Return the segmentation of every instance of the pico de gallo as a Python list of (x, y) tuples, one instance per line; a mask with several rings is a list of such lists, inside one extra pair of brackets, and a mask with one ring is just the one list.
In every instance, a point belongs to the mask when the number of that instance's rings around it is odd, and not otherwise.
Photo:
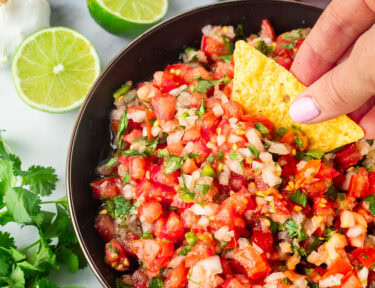
[[(151, 80), (134, 86), (128, 81), (114, 93), (114, 109), (110, 116), (114, 144), (118, 147), (109, 160), (98, 168), (101, 178), (91, 184), (94, 196), (104, 202), (96, 220), (96, 228), (105, 241), (105, 262), (123, 275), (117, 282), (118, 287), (153, 288), (213, 288), (217, 287), (230, 288), (342, 287), (349, 288), (374, 287), (375, 247), (374, 225), (375, 215), (375, 144), (362, 140), (328, 153), (309, 149), (308, 138), (296, 127), (275, 128), (271, 122), (261, 115), (247, 115), (240, 104), (231, 100), (232, 82), (234, 64), (232, 58), (234, 40), (244, 38), (242, 27), (206, 25), (202, 30), (203, 34), (200, 49), (186, 48), (182, 56), (181, 63), (169, 65), (162, 71), (156, 71)], [(310, 29), (298, 29), (276, 36), (268, 20), (263, 20), (260, 33), (246, 38), (249, 43), (289, 70), (296, 53)]]

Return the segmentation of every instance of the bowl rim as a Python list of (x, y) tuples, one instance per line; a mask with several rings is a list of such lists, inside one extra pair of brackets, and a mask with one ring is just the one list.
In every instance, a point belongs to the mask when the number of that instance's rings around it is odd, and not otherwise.
[[(78, 225), (77, 216), (74, 209), (72, 200), (71, 173), (73, 158), (73, 152), (76, 140), (78, 128), (79, 127), (87, 106), (93, 96), (93, 92), (101, 82), (104, 77), (112, 67), (122, 56), (129, 49), (138, 44), (142, 39), (155, 31), (167, 26), (176, 21), (191, 14), (211, 9), (212, 7), (223, 6), (230, 6), (239, 3), (249, 3), (249, 0), (237, 0), (233, 1), (226, 1), (199, 6), (180, 13), (168, 19), (164, 20), (143, 32), (133, 40), (122, 48), (104, 67), (87, 94), (77, 114), (71, 134), (66, 163), (65, 177), (66, 193), (72, 224), (80, 246), (90, 268), (97, 279), (103, 287), (109, 287), (90, 255)], [(254, 4), (269, 3), (283, 3), (306, 7), (322, 12), (324, 9), (312, 4), (302, 2), (298, 2), (294, 0), (254, 0), (250, 2)]]

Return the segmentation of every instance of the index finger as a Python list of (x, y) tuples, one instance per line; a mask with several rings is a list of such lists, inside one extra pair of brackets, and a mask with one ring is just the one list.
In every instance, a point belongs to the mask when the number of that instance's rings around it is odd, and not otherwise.
[(375, 0), (333, 0), (323, 13), (302, 45), (298, 52), (291, 68), (291, 72), (302, 82), (306, 85), (310, 85), (332, 68), (332, 67), (341, 56), (354, 41), (375, 22)]

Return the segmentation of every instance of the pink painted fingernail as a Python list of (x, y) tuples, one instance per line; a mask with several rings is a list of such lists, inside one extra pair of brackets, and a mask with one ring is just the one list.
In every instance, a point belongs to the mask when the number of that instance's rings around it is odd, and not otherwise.
[(315, 103), (311, 97), (301, 97), (294, 101), (294, 103), (290, 106), (289, 111), (290, 117), (296, 122), (302, 123), (307, 122), (317, 117), (320, 113), (320, 111)]

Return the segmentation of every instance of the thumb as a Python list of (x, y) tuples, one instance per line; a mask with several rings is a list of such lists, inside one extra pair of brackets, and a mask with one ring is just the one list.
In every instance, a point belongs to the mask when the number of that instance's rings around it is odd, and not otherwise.
[(357, 41), (348, 57), (338, 65), (324, 75), (310, 86), (294, 101), (289, 110), (290, 116), (294, 121), (302, 123), (315, 123), (325, 121), (354, 111), (367, 101), (371, 96), (375, 94), (375, 70), (372, 68), (375, 67), (375, 53), (371, 43), (375, 40), (375, 27), (373, 27), (362, 35)]

